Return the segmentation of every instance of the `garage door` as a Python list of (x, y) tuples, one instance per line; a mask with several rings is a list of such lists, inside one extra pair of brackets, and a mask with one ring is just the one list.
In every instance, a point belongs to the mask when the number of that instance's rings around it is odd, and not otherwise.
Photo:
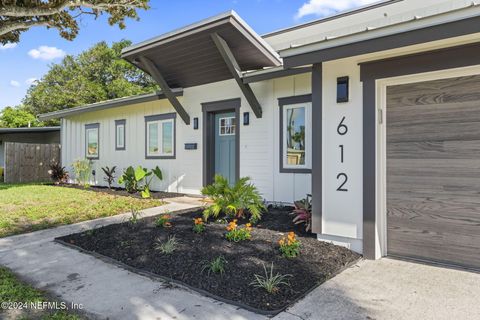
[(439, 262), (467, 267), (480, 268), (480, 76), (470, 76), (395, 86), (387, 88), (387, 246), (388, 254), (392, 255)]

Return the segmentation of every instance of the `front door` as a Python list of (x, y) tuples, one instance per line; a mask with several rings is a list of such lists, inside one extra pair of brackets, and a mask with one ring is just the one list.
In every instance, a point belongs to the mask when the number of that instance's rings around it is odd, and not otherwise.
[(228, 179), (230, 184), (234, 184), (236, 181), (236, 144), (237, 122), (235, 116), (235, 112), (226, 112), (224, 113), (216, 113), (214, 119), (215, 124), (214, 143), (214, 173), (221, 175)]

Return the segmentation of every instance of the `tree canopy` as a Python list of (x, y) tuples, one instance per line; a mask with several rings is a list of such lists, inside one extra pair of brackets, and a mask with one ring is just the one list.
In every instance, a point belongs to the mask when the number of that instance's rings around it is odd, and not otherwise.
[(15, 128), (33, 126), (31, 127), (39, 126), (40, 124), (34, 115), (21, 106), (15, 107), (7, 107), (2, 110), (0, 114), (0, 127), (7, 128)]
[(158, 88), (154, 81), (145, 73), (121, 58), (121, 50), (131, 44), (127, 39), (114, 43), (110, 46), (104, 42), (98, 43), (91, 48), (76, 56), (66, 56), (60, 63), (51, 65), (49, 70), (42, 78), (29, 88), (23, 102), (26, 110), (35, 115), (107, 100), (156, 91)]
[(85, 15), (90, 15), (96, 18), (104, 14), (108, 16), (108, 23), (111, 25), (118, 25), (121, 29), (125, 28), (125, 22), (126, 18), (138, 19), (137, 9), (148, 9), (149, 0), (45, 0), (41, 1), (37, 0), (0, 0), (0, 43), (4, 44), (10, 42), (19, 42), (21, 33), (26, 31), (33, 27), (44, 27), (57, 29), (61, 37), (70, 40), (74, 39), (77, 35), (79, 31), (79, 27), (78, 20)]

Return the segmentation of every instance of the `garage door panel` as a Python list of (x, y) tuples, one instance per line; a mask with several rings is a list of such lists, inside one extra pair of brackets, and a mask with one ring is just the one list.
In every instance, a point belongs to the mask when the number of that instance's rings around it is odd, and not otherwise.
[(387, 106), (387, 245), (389, 254), (450, 263), (464, 266), (480, 268), (480, 76), (473, 76), (396, 86), (388, 88)]

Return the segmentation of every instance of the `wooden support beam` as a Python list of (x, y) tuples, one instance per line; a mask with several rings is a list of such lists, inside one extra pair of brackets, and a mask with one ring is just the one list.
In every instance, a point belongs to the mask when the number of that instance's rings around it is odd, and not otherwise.
[(262, 118), (262, 110), (261, 106), (251, 88), (249, 84), (243, 82), (241, 70), (234, 56), (225, 40), (216, 33), (212, 33), (211, 37), (225, 62), (229, 70), (236, 81), (241, 90), (252, 109), (257, 118)]
[(140, 57), (139, 60), (140, 62), (146, 70), (159, 85), (163, 93), (167, 98), (186, 125), (190, 125), (190, 117), (189, 115), (178, 100), (173, 92), (153, 61), (145, 57)]

